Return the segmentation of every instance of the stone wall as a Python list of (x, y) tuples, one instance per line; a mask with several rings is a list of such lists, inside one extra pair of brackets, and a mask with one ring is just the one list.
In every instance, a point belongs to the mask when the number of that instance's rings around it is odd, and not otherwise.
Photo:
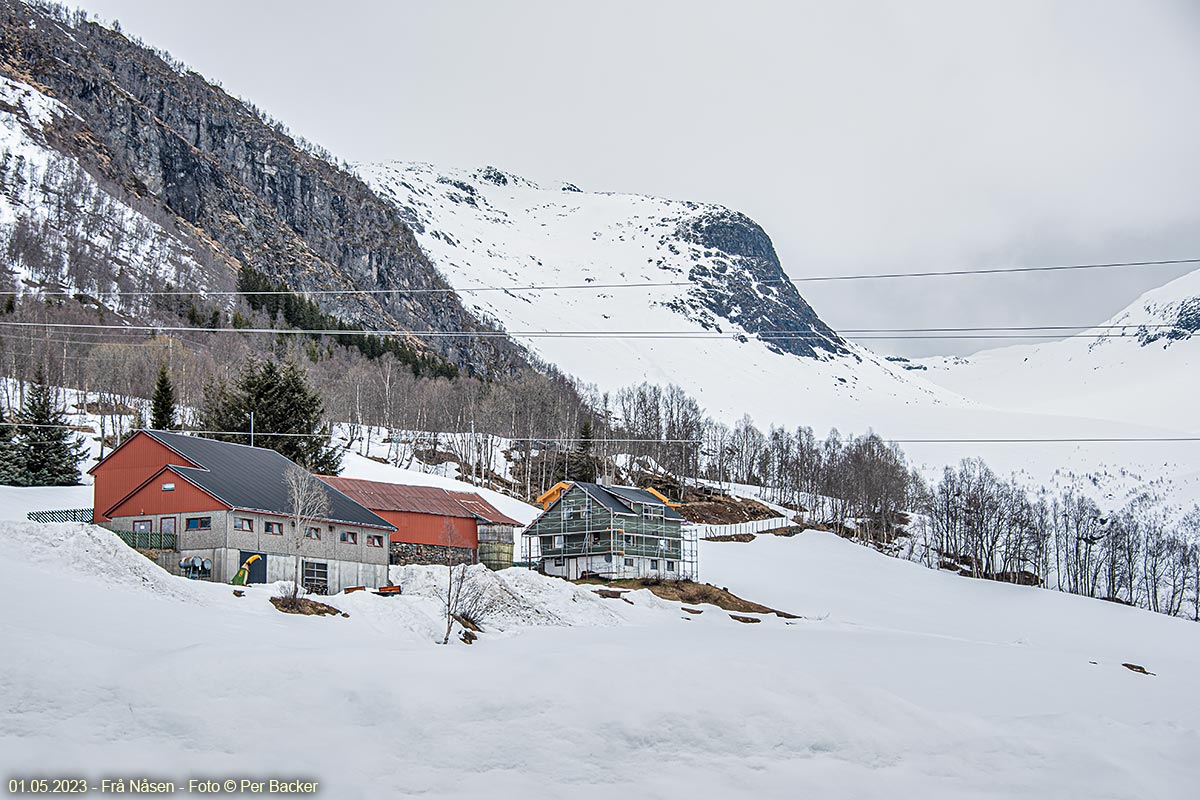
[(414, 543), (398, 542), (391, 542), (390, 563), (394, 565), (423, 564), (446, 564), (449, 558), (453, 559), (453, 564), (472, 564), (476, 562), (476, 551), (471, 549)]

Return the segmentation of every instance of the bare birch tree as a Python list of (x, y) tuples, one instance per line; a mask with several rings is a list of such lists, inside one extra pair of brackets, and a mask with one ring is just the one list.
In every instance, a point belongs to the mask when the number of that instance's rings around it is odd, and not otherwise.
[(312, 523), (322, 520), (329, 514), (329, 494), (326, 485), (306, 470), (293, 464), (285, 473), (285, 481), (287, 486), (292, 515), (292, 533), (295, 556), (295, 566), (294, 581), (289, 594), (285, 597), (285, 601), (292, 607), (298, 604), (301, 593), (302, 564), (303, 560), (302, 555), (309, 537), (309, 528), (315, 527), (319, 538), (321, 525), (312, 526)]

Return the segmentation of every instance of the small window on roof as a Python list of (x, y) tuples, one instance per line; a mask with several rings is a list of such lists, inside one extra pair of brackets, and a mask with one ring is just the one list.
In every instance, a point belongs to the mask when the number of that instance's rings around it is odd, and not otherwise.
[(161, 490), (165, 492), (171, 491), (175, 490), (175, 482), (166, 482), (161, 484)]

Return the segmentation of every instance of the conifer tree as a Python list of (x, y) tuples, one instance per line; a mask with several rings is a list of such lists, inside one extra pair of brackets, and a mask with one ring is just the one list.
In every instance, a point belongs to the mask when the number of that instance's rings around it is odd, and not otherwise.
[(150, 425), (153, 430), (172, 430), (176, 427), (177, 415), (175, 391), (164, 362), (160, 367), (152, 399)]
[(60, 486), (77, 484), (80, 478), (79, 463), (84, 456), (83, 445), (67, 426), (66, 416), (58, 406), (54, 392), (45, 382), (44, 374), (39, 370), (17, 420), (15, 445), (21, 468), (16, 484), (32, 486)]
[(251, 360), (247, 362), (233, 386), (222, 383), (210, 386), (206, 392), (207, 400), (202, 413), (202, 426), (205, 430), (235, 432), (231, 434), (212, 434), (212, 438), (249, 444), (250, 414), (254, 414), (255, 446), (273, 449), (310, 471), (335, 475), (341, 468), (341, 453), (329, 443), (331, 428), (322, 421), (324, 411), (322, 399), (309, 385), (300, 364), (290, 360), (283, 363)]
[(22, 470), (18, 451), (14, 442), (15, 428), (5, 417), (2, 411), (0, 411), (0, 485), (18, 485)]

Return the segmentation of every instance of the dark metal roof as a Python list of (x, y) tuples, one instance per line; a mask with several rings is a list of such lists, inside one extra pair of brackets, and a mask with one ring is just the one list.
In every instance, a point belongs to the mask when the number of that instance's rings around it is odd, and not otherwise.
[(610, 493), (620, 498), (633, 502), (660, 506), (664, 507), (664, 518), (683, 520), (683, 516), (660, 499), (646, 490), (634, 487), (620, 486), (604, 486), (603, 488)]
[(624, 499), (610, 493), (603, 485), (595, 483), (577, 481), (573, 482), (593, 499), (612, 512), (618, 514), (630, 516), (634, 514), (631, 505)]
[(591, 497), (615, 513), (628, 515), (632, 513), (632, 503), (639, 503), (660, 506), (664, 509), (664, 519), (681, 520), (685, 519), (676, 510), (667, 505), (659, 498), (644, 490), (635, 487), (617, 486), (609, 486), (595, 483), (575, 482)]
[[(148, 430), (144, 432), (203, 469), (198, 469), (181, 465), (171, 465), (179, 474), (200, 488), (235, 508), (289, 516), (293, 511), (286, 480), (288, 469), (297, 465), (274, 450), (224, 442), (175, 433)], [(327, 489), (329, 510), (324, 520), (391, 530), (395, 527), (333, 486)]]

